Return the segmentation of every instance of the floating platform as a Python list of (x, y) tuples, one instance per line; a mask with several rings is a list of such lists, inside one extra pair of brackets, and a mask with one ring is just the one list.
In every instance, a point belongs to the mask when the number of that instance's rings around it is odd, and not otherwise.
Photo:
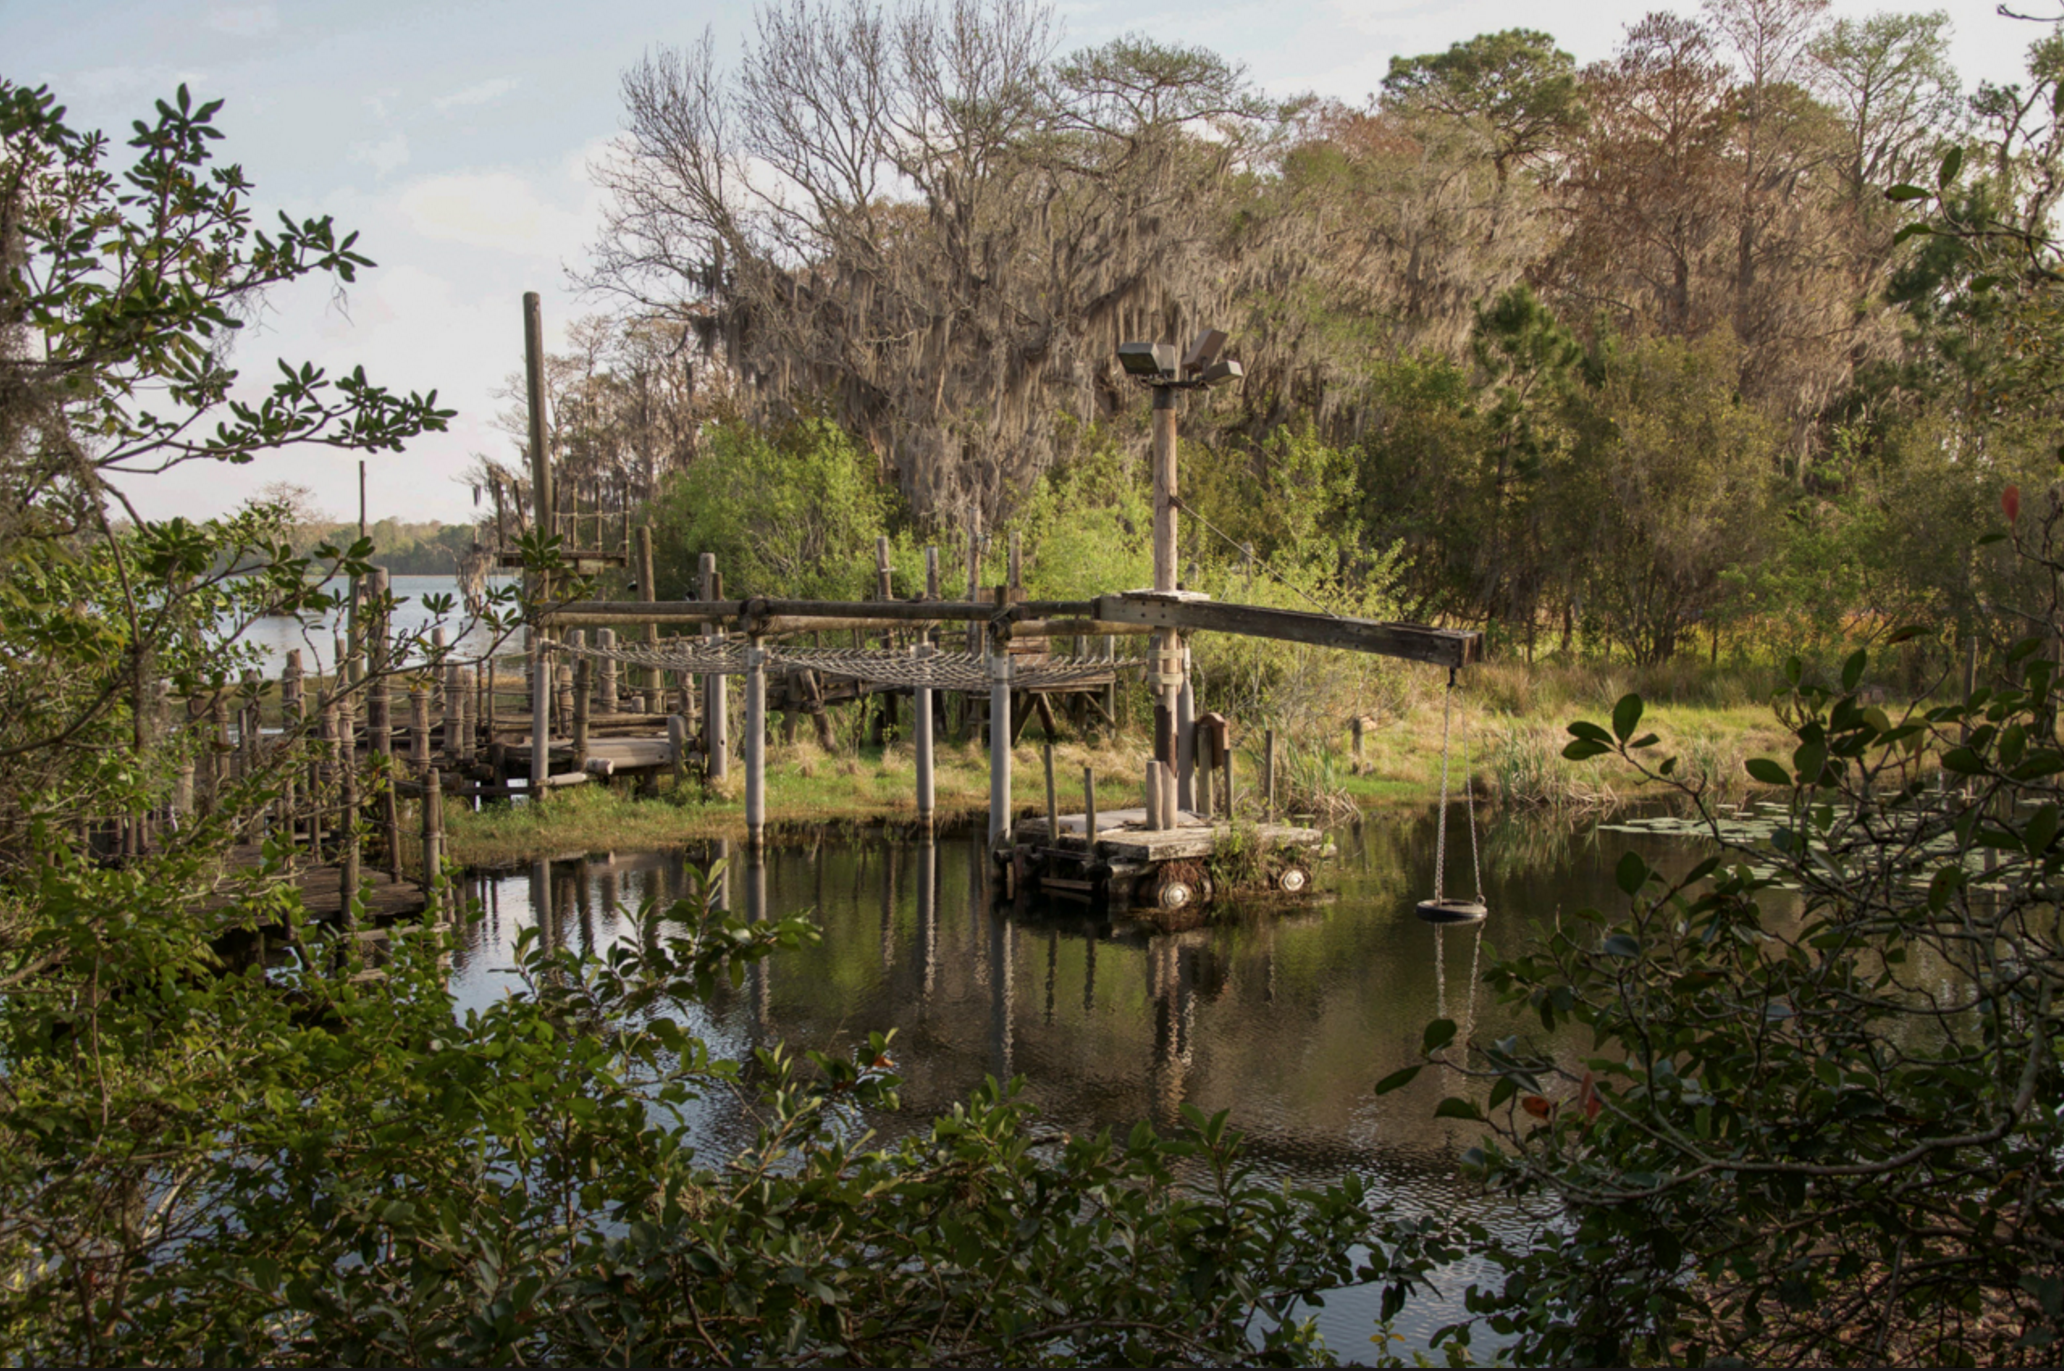
[(1150, 829), (1143, 808), (1099, 811), (1092, 845), (1085, 814), (1060, 815), (1051, 834), (1045, 818), (1026, 819), (1015, 826), (1010, 858), (1013, 875), (1024, 889), (1104, 904), (1115, 909), (1144, 909), (1167, 915), (1199, 907), (1216, 897), (1214, 861), (1231, 842), (1254, 842), (1252, 886), (1298, 895), (1310, 888), (1312, 866), (1331, 851), (1327, 837), (1320, 829), (1280, 823), (1236, 826), (1184, 811), (1170, 828)]

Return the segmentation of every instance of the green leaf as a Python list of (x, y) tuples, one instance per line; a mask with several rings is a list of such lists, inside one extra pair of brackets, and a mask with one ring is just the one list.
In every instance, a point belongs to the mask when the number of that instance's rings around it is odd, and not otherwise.
[(1443, 1099), (1434, 1111), (1434, 1118), (1451, 1118), (1482, 1122), (1483, 1116), (1477, 1105), (1467, 1099), (1452, 1096)]
[(1782, 787), (1791, 787), (1792, 777), (1781, 765), (1769, 758), (1751, 758), (1745, 764), (1745, 770), (1751, 778), (1763, 784)]
[(1573, 737), (1608, 745), (1612, 738), (1601, 726), (1588, 721), (1580, 720), (1570, 723), (1567, 727), (1567, 732)]
[(1942, 764), (1944, 769), (1960, 775), (1980, 775), (1986, 770), (1984, 761), (1970, 747), (1958, 747), (1949, 750), (1942, 758)]
[(1938, 187), (1946, 190), (1956, 179), (1960, 171), (1963, 158), (1963, 149), (1959, 146), (1952, 146), (1944, 156), (1938, 168), (1937, 181)]
[(1422, 1065), (1413, 1065), (1391, 1073), (1379, 1081), (1374, 1088), (1375, 1095), (1383, 1095), (1400, 1088), (1411, 1082), (1422, 1071)]
[(1909, 184), (1902, 184), (1888, 188), (1884, 193), (1886, 200), (1899, 203), (1929, 199), (1931, 193), (1920, 187)]
[(1612, 725), (1614, 734), (1623, 743), (1632, 737), (1639, 724), (1645, 706), (1639, 693), (1628, 692), (1614, 706)]
[(1631, 896), (1637, 893), (1649, 878), (1650, 870), (1644, 859), (1636, 853), (1630, 851), (1623, 854), (1616, 865), (1615, 882), (1623, 892)]
[(1610, 745), (1586, 739), (1576, 739), (1565, 745), (1561, 754), (1565, 759), (1573, 761), (1585, 761), (1611, 751)]
[(1601, 945), (1603, 950), (1607, 955), (1629, 959), (1639, 957), (1641, 950), (1638, 940), (1627, 934), (1620, 933), (1608, 936)]
[(1845, 693), (1853, 693), (1859, 685), (1868, 660), (1868, 652), (1860, 648), (1846, 659), (1841, 675), (1842, 688)]
[(1424, 1031), (1422, 1042), (1422, 1051), (1429, 1054), (1443, 1048), (1453, 1041), (1457, 1032), (1457, 1026), (1453, 1020), (1441, 1018), (1430, 1022)]

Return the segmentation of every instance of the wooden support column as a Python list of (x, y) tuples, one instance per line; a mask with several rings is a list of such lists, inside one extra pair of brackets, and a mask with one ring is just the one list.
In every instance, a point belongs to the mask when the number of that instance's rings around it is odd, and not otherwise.
[(1099, 844), (1098, 838), (1099, 830), (1097, 812), (1096, 785), (1093, 767), (1085, 766), (1083, 776), (1085, 812), (1085, 848), (1088, 861), (1093, 862), (1097, 861)]
[[(534, 529), (540, 536), (549, 537), (556, 531), (552, 465), (546, 438), (546, 388), (540, 295), (527, 291), (523, 297), (525, 344), (528, 455), (531, 467)], [(553, 688), (551, 673), (538, 630), (530, 630), (531, 664), (531, 747), (530, 792), (534, 800), (542, 797), (549, 772), (549, 749)], [(548, 599), (551, 588), (546, 578), (537, 578), (530, 588), (532, 601)]]
[[(635, 532), (635, 574), (637, 578), (639, 600), (646, 603), (656, 603), (656, 587), (651, 528), (642, 524)], [(661, 686), (661, 672), (656, 668), (649, 668), (639, 673), (639, 678), (634, 684), (641, 686), (656, 696)], [(659, 629), (655, 622), (647, 622), (643, 628), (643, 640), (650, 649), (659, 646)]]
[(1011, 701), (1012, 661), (1000, 642), (991, 646), (987, 662), (991, 681), (990, 704), (990, 794), (989, 841), (993, 853), (1009, 843), (1012, 833), (1011, 796)]
[(1275, 730), (1267, 729), (1264, 736), (1263, 777), (1262, 786), (1264, 819), (1271, 821), (1276, 817), (1276, 806), (1277, 744)]
[(573, 668), (573, 687), (571, 736), (573, 751), (573, 766), (576, 771), (584, 771), (588, 760), (591, 703), (590, 694), (592, 658), (578, 657)]
[[(928, 686), (919, 685), (914, 688), (914, 738), (917, 816), (920, 824), (927, 830), (931, 828), (935, 815), (934, 728), (932, 700), (933, 692)], [(920, 644), (911, 649), (912, 658), (923, 659), (936, 655), (937, 649), (929, 644)]]
[(370, 609), (362, 621), (365, 630), (368, 663), (366, 717), (369, 750), (377, 757), (389, 759), (393, 755), (390, 665), (391, 646), (385, 609), (390, 583), (387, 569), (374, 567), (366, 583)]
[(427, 775), (422, 805), (422, 833), (424, 876), (425, 912), (433, 922), (441, 922), (443, 917), (443, 839), (442, 788), (438, 773), (432, 769)]
[(430, 771), (432, 760), (430, 730), (432, 699), (431, 691), (427, 686), (419, 685), (410, 691), (410, 719), (409, 759), (411, 771), (419, 777)]
[[(605, 656), (597, 659), (598, 683), (597, 693), (600, 713), (613, 714), (620, 711), (620, 694), (618, 664), (614, 658)], [(608, 653), (616, 651), (616, 632), (609, 628), (602, 628), (596, 633), (597, 647), (603, 652)]]
[(1177, 548), (1177, 500), (1180, 496), (1177, 469), (1177, 427), (1176, 392), (1169, 387), (1157, 386), (1152, 390), (1152, 472), (1154, 523), (1153, 534), (1153, 562), (1154, 590), (1164, 592), (1174, 591), (1178, 585)]
[[(720, 673), (710, 673), (705, 680), (705, 728), (707, 773), (713, 780), (728, 775), (728, 702), (727, 678)], [(701, 553), (699, 559), (700, 593), (705, 601), (714, 601), (721, 596), (721, 580), (713, 553)], [(711, 624), (703, 629), (704, 637), (712, 642), (720, 637), (720, 630)]]
[(1177, 691), (1175, 715), (1175, 739), (1178, 803), (1182, 810), (1195, 810), (1194, 779), (1196, 751), (1194, 686), (1189, 669), (1189, 645), (1178, 635), (1177, 658), (1180, 668), (1181, 680)]
[(1149, 759), (1146, 763), (1143, 784), (1143, 805), (1146, 827), (1150, 831), (1160, 831), (1164, 826), (1161, 813), (1162, 789), (1159, 776), (1163, 765), (1158, 759)]
[(755, 634), (746, 649), (745, 752), (745, 809), (749, 850), (757, 854), (763, 842), (765, 821), (766, 693), (765, 652)]

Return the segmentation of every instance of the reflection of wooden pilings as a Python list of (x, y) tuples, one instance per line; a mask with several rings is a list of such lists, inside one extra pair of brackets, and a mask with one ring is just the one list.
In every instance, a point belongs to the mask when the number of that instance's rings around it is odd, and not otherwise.
[(529, 891), (535, 926), (538, 930), (541, 943), (548, 948), (555, 946), (557, 941), (552, 897), (551, 871), (548, 862), (541, 860), (532, 863), (529, 884)]
[(997, 1081), (1008, 1082), (1014, 1074), (1014, 987), (1016, 930), (1014, 921), (1000, 909), (991, 911), (989, 927), (990, 937), (989, 953), (991, 1005), (992, 1058)]
[(917, 881), (916, 900), (918, 918), (923, 997), (928, 1001), (935, 988), (938, 950), (937, 885), (937, 846), (928, 831), (917, 845)]
[(766, 763), (766, 689), (765, 652), (755, 635), (746, 650), (745, 789), (745, 810), (749, 844), (756, 854), (764, 838)]
[(990, 711), (990, 799), (989, 838), (992, 849), (1009, 840), (1012, 831), (1011, 812), (1011, 659), (1006, 652), (991, 650), (988, 663), (992, 683)]
[[(744, 875), (746, 914), (748, 922), (759, 923), (768, 919), (766, 872), (763, 850), (756, 843), (748, 850)], [(748, 973), (754, 1022), (762, 1028), (771, 1022), (771, 984), (772, 958), (762, 957), (749, 966)]]

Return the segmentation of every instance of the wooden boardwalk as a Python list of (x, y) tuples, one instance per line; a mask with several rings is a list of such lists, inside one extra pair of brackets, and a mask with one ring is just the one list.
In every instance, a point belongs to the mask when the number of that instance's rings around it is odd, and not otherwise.
[[(366, 865), (361, 868), (359, 896), (363, 918), (370, 923), (421, 916), (428, 906), (421, 886), (410, 880), (395, 881), (389, 874)], [(301, 865), (291, 874), (291, 883), (299, 889), (305, 911), (317, 923), (340, 922), (342, 907), (341, 869), (334, 865)], [(235, 847), (216, 891), (193, 907), (200, 912), (224, 910), (242, 897), (220, 886), (257, 873), (261, 865), (261, 851), (255, 844)]]

